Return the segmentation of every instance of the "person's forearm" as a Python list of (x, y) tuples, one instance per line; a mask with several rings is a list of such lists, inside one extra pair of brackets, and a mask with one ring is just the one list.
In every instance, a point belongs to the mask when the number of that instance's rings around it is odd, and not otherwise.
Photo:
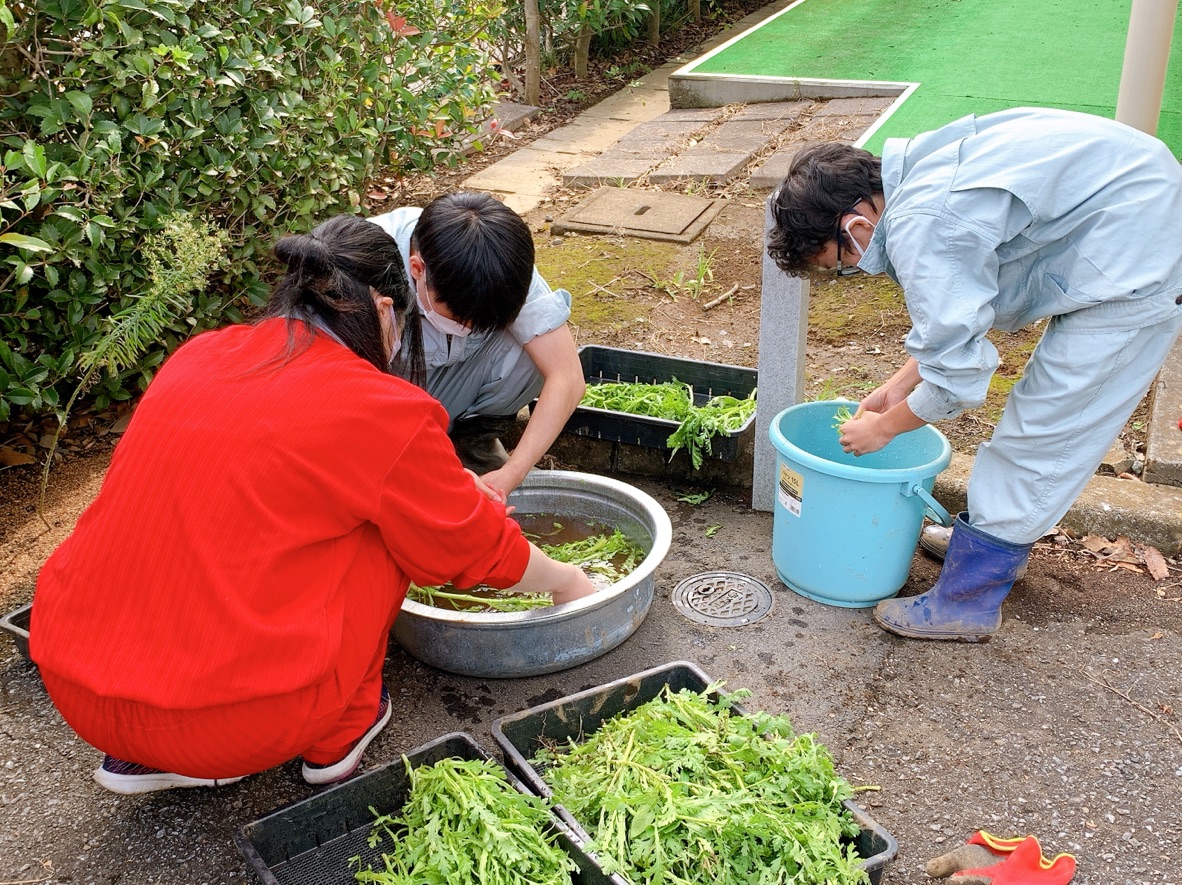
[(549, 593), (553, 596), (555, 604), (571, 601), (594, 592), (594, 587), (585, 573), (576, 566), (558, 562), (549, 558), (535, 545), (531, 542), (529, 560), (521, 581), (507, 589), (515, 593)]
[(894, 389), (903, 389), (909, 393), (917, 387), (922, 379), (919, 372), (919, 365), (916, 359), (911, 357), (904, 364), (884, 385)]
[(577, 377), (550, 380), (544, 385), (524, 431), (503, 470), (511, 469), (517, 485), (549, 449), (565, 426), (568, 419), (581, 399), (585, 388), (583, 378)]
[(923, 427), (927, 422), (915, 415), (905, 399), (881, 415), (880, 422), (883, 429), (890, 434), (892, 438), (900, 434)]

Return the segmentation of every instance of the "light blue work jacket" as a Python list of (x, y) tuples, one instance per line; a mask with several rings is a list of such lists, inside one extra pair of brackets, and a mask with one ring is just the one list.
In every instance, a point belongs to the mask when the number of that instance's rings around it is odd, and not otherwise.
[[(1137, 329), (1179, 314), (1174, 298), (1182, 292), (1182, 168), (1162, 141), (1097, 115), (1026, 107), (978, 117), (969, 116), (911, 139), (889, 139), (884, 146), (882, 166), (885, 209), (859, 266), (868, 273), (885, 272), (903, 287), (913, 327), (904, 345), (919, 364), (922, 382), (907, 400), (914, 414), (928, 422), (944, 420), (983, 403), (998, 362), (997, 351), (985, 336), (990, 328), (1013, 330), (1052, 316), (1061, 330)], [(1080, 338), (1080, 360), (1088, 359), (1086, 338)]]

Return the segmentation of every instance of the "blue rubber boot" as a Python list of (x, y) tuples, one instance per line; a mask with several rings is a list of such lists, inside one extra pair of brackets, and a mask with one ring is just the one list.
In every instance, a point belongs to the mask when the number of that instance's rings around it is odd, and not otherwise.
[(969, 642), (986, 642), (1001, 625), (1001, 604), (1009, 592), (1021, 567), (1025, 564), (1032, 546), (1009, 543), (969, 526), (967, 513), (961, 512), (956, 519), (940, 576), (930, 591), (916, 597), (894, 598), (879, 603), (873, 612), (874, 619), (883, 629), (904, 637)]

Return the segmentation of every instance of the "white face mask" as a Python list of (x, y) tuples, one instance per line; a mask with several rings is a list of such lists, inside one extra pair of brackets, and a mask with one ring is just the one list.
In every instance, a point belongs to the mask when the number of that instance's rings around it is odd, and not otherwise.
[(389, 309), (391, 323), (393, 331), (393, 337), (391, 345), (391, 361), (399, 356), (401, 348), (401, 333), (399, 327), (398, 316), (392, 304)]
[(863, 222), (870, 226), (872, 236), (876, 225), (867, 218), (863, 216), (858, 216), (846, 222), (843, 229), (853, 246), (857, 251), (859, 257), (865, 256), (865, 251), (851, 232), (851, 226), (856, 223)]
[(417, 288), (427, 298), (427, 304), (423, 305), (420, 300), (420, 306), (424, 307), (424, 318), (430, 325), (443, 334), (462, 338), (467, 336), (471, 333), (471, 329), (452, 319), (442, 316), (434, 310), (431, 298), (425, 287), (421, 285)]

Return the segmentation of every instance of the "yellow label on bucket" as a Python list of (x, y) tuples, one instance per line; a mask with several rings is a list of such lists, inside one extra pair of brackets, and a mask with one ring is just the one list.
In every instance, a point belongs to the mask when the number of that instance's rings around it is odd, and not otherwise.
[(778, 499), (781, 506), (790, 513), (798, 517), (801, 515), (803, 492), (803, 479), (802, 475), (793, 471), (785, 464), (781, 463), (779, 474)]

